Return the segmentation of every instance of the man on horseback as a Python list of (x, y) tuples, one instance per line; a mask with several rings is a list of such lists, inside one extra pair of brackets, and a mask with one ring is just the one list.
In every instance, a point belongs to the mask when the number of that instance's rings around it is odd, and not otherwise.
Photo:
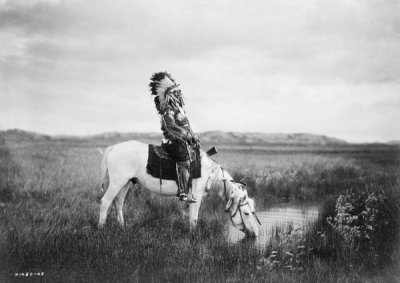
[(196, 202), (196, 200), (191, 192), (190, 175), (190, 164), (192, 148), (200, 146), (199, 140), (193, 132), (190, 125), (184, 109), (184, 101), (181, 91), (172, 76), (166, 72), (157, 72), (151, 77), (151, 81), (149, 85), (151, 93), (154, 97), (156, 108), (161, 117), (161, 129), (163, 132), (162, 146), (176, 163), (177, 172), (178, 196), (181, 201)]

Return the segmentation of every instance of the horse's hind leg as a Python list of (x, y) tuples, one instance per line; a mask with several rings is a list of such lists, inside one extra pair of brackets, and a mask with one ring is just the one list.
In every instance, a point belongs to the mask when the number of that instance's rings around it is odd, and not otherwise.
[(101, 200), (100, 211), (99, 222), (98, 224), (99, 228), (103, 227), (106, 221), (107, 216), (108, 214), (108, 210), (111, 204), (123, 186), (117, 184), (111, 181), (107, 190)]
[(116, 210), (118, 223), (119, 223), (121, 227), (124, 227), (125, 226), (123, 213), (123, 206), (126, 195), (130, 188), (131, 184), (129, 181), (125, 186), (122, 187), (114, 201)]

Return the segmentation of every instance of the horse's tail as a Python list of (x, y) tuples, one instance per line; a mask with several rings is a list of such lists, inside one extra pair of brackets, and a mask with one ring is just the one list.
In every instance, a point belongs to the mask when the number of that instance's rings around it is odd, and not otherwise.
[(101, 187), (101, 193), (103, 196), (105, 192), (108, 188), (109, 184), (109, 176), (107, 162), (109, 152), (112, 150), (112, 146), (110, 146), (105, 149), (101, 163), (101, 178), (102, 182)]

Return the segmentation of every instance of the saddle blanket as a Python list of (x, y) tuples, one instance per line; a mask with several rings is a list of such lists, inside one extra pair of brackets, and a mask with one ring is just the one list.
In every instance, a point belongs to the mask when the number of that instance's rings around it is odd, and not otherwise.
[[(146, 167), (147, 173), (156, 178), (167, 180), (177, 180), (176, 163), (171, 159), (166, 151), (160, 146), (149, 144), (148, 157), (148, 162)], [(200, 152), (198, 148), (193, 150), (192, 161), (190, 166), (191, 174), (191, 179), (201, 178), (201, 163)]]

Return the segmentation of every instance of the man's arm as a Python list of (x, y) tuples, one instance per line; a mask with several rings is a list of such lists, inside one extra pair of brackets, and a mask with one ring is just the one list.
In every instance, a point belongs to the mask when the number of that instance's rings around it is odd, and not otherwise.
[(162, 122), (166, 130), (171, 137), (180, 140), (191, 142), (192, 138), (193, 137), (191, 133), (185, 129), (179, 126), (175, 123), (174, 112), (172, 109), (168, 109), (163, 113), (162, 118)]

